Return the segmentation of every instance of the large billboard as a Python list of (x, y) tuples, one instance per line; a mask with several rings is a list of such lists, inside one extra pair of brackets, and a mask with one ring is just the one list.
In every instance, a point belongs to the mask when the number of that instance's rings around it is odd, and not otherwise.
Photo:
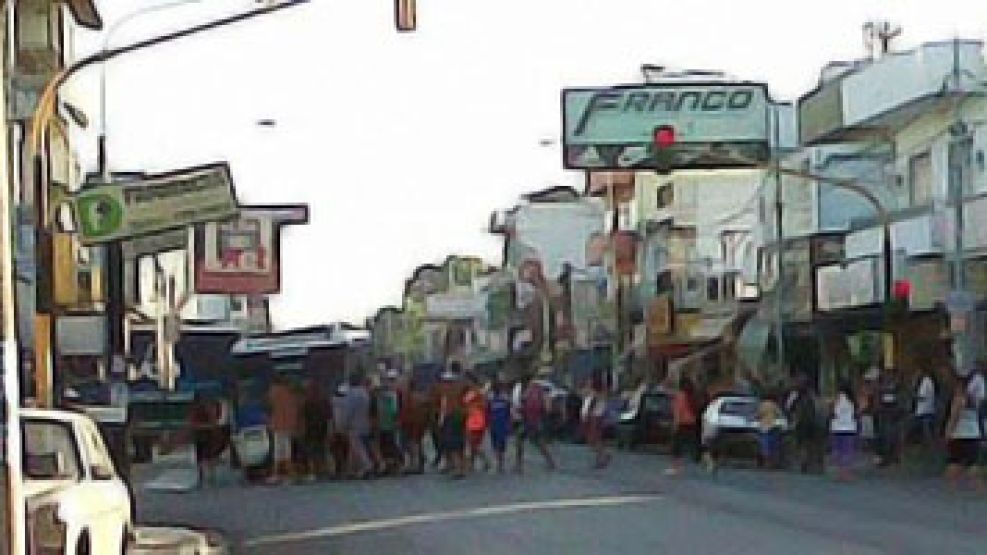
[[(562, 91), (564, 164), (567, 169), (654, 169), (658, 170), (749, 166), (768, 160), (770, 151), (769, 102), (766, 84), (746, 82), (684, 82), (594, 88), (571, 88)], [(656, 146), (655, 136), (657, 128), (670, 128), (674, 139), (669, 145)]]
[(307, 205), (286, 205), (282, 206), (242, 206), (237, 218), (222, 222), (212, 222), (197, 226), (194, 231), (194, 241), (195, 293), (264, 295), (277, 293), (280, 289), (280, 229), (282, 225), (307, 223), (308, 219)]

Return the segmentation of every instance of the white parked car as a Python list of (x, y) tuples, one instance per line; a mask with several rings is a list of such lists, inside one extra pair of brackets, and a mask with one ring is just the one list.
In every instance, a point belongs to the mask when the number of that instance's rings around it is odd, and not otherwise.
[[(758, 397), (743, 395), (725, 395), (712, 400), (702, 415), (701, 430), (703, 443), (720, 451), (745, 447), (756, 451), (759, 426), (757, 414), (760, 401)], [(774, 424), (784, 433), (788, 431), (789, 425), (784, 416), (780, 416)]]
[(96, 424), (88, 416), (78, 413), (56, 410), (23, 409), (21, 413), (24, 443), (24, 490), (27, 512), (30, 552), (41, 554), (122, 554), (133, 531), (131, 494), (118, 474)]

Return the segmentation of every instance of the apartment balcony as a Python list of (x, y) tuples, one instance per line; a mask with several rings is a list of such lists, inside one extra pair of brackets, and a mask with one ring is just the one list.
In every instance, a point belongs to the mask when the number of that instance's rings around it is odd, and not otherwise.
[(888, 53), (878, 59), (831, 65), (824, 70), (822, 82), (817, 88), (800, 99), (798, 109), (800, 143), (804, 145), (866, 140), (880, 137), (906, 124), (919, 114), (926, 112), (952, 95), (985, 94), (983, 82), (987, 74), (982, 53), (982, 43), (978, 41), (950, 41), (929, 43), (909, 51)]

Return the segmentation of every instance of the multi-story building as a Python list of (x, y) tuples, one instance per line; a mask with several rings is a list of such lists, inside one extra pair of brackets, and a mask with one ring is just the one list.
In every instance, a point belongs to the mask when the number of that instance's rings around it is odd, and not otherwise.
[[(837, 377), (859, 377), (859, 371), (880, 362), (909, 371), (921, 366), (945, 366), (952, 357), (962, 368), (983, 355), (983, 313), (972, 309), (962, 316), (967, 332), (954, 336), (957, 353), (951, 353), (942, 338), (951, 334), (946, 316), (950, 291), (961, 288), (960, 274), (972, 295), (968, 309), (980, 307), (986, 294), (984, 253), (987, 210), (987, 182), (983, 159), (987, 141), (984, 61), (981, 42), (959, 40), (924, 44), (909, 51), (878, 53), (875, 57), (847, 63), (833, 63), (823, 69), (818, 87), (801, 98), (798, 108), (800, 140), (805, 149), (785, 163), (822, 179), (802, 179), (807, 198), (791, 207), (786, 180), (784, 234), (798, 260), (808, 257), (813, 262), (801, 281), (811, 286), (800, 296), (785, 289), (785, 296), (804, 299), (818, 340), (815, 349), (823, 385), (831, 388)], [(798, 236), (814, 236), (813, 242), (796, 245)], [(963, 232), (957, 234), (957, 212), (962, 211)], [(765, 236), (777, 234), (766, 217)], [(847, 182), (871, 197), (846, 189)], [(963, 274), (952, 271), (962, 264)]]
[(529, 371), (533, 367), (554, 369), (562, 382), (580, 383), (596, 368), (610, 367), (610, 355), (599, 352), (608, 345), (613, 334), (612, 315), (606, 309), (606, 297), (607, 275), (604, 257), (608, 240), (605, 234), (604, 203), (600, 198), (582, 196), (570, 187), (554, 187), (522, 196), (522, 202), (510, 210), (494, 213), (489, 231), (504, 237), (503, 275), (513, 277), (513, 314), (508, 320), (508, 347), (518, 371)]

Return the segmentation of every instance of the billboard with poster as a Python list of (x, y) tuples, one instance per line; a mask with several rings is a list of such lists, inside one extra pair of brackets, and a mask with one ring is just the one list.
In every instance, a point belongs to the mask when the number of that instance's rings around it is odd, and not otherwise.
[(280, 226), (291, 224), (305, 224), (308, 220), (308, 205), (280, 205), (276, 206), (242, 206), (238, 217), (228, 221), (208, 223), (194, 227), (194, 262), (195, 292), (201, 294), (235, 294), (258, 295), (278, 293), (280, 286)]

